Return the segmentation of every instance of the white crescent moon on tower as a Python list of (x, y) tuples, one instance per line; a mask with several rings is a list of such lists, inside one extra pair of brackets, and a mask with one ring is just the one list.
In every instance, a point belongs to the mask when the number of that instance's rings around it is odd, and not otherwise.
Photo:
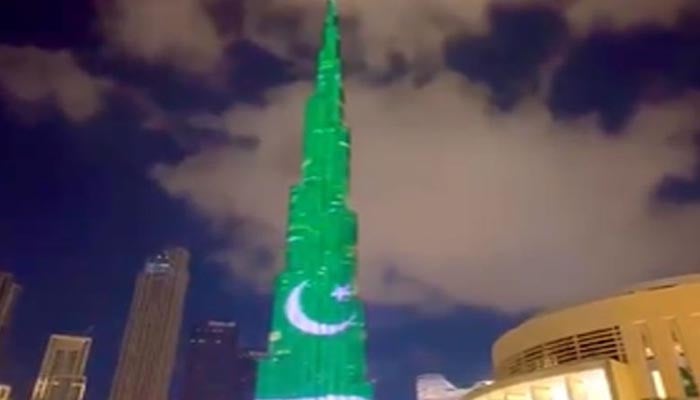
[(327, 324), (316, 321), (311, 318), (304, 312), (301, 301), (301, 296), (308, 282), (304, 281), (292, 289), (285, 303), (285, 314), (287, 319), (295, 328), (304, 333), (315, 336), (335, 336), (345, 331), (353, 325), (355, 319), (355, 315), (350, 316), (347, 320), (337, 324)]

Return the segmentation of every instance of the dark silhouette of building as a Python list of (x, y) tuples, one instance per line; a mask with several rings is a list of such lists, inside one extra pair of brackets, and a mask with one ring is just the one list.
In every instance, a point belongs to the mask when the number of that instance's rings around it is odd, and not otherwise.
[(253, 400), (255, 391), (255, 374), (259, 353), (239, 348), (239, 327), (233, 322), (209, 321), (195, 327), (192, 331), (188, 344), (182, 400)]
[(255, 395), (257, 367), (258, 360), (262, 359), (266, 354), (262, 352), (253, 350), (245, 350), (240, 353), (239, 358), (240, 367), (239, 372), (239, 391), (240, 395), (236, 398), (239, 400), (255, 400)]
[(230, 400), (237, 399), (238, 385), (237, 379), (239, 367), (238, 362), (239, 351), (238, 344), (238, 330), (235, 323), (230, 322), (209, 321), (194, 328), (190, 337), (188, 345), (185, 379), (183, 391), (183, 400)]

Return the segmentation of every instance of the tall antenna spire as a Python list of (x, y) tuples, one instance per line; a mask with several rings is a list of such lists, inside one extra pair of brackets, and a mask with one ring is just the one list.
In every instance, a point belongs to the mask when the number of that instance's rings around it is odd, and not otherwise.
[(326, 69), (330, 70), (336, 67), (336, 65), (341, 59), (340, 42), (341, 44), (340, 35), (339, 18), (336, 0), (326, 0), (326, 12), (323, 29), (322, 38), (321, 49), (319, 53), (318, 68), (319, 75)]
[(326, 0), (326, 12), (323, 29), (322, 38), (321, 49), (318, 55), (316, 81), (316, 94), (325, 97), (325, 101), (334, 103), (334, 110), (328, 110), (326, 111), (334, 117), (343, 119), (343, 104), (344, 100), (343, 89), (342, 59), (341, 48), (341, 36), (338, 9), (336, 0)]

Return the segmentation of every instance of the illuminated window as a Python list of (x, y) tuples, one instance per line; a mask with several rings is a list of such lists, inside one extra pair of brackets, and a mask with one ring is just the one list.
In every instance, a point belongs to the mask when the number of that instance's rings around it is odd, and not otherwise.
[(646, 325), (639, 325), (642, 343), (648, 371), (649, 371), (651, 381), (656, 397), (660, 399), (667, 399), (667, 394), (664, 382), (659, 369), (654, 350), (653, 344), (650, 339), (650, 334)]
[(676, 320), (672, 320), (671, 336), (673, 341), (676, 360), (684, 390), (686, 396), (692, 398), (698, 398), (698, 393), (697, 384), (692, 370), (687, 360), (683, 344), (683, 339), (680, 335), (680, 331)]
[(664, 383), (659, 370), (654, 368), (651, 372), (652, 381), (653, 383), (655, 392), (657, 397), (661, 399), (666, 399), (667, 395)]
[(586, 386), (584, 382), (578, 379), (572, 378), (567, 378), (567, 385), (569, 396), (571, 400), (597, 400), (595, 399), (589, 399), (587, 389), (586, 391)]
[(532, 394), (533, 400), (554, 400), (552, 396), (551, 389), (548, 387), (533, 387), (532, 390)]

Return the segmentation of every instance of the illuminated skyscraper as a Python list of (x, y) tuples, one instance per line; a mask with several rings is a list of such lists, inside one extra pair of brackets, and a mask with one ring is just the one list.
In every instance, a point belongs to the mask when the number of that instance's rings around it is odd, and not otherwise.
[(335, 0), (327, 0), (327, 12), (324, 25), (322, 47), (319, 55), (315, 89), (306, 107), (301, 181), (291, 189), (288, 216), (286, 268), (277, 278), (272, 323), (268, 346), (269, 357), (259, 362), (256, 396), (259, 400), (303, 399), (308, 400), (363, 400), (373, 398), (373, 388), (366, 378), (365, 336), (363, 307), (356, 295), (356, 214), (347, 207), (346, 200), (349, 193), (350, 134), (344, 122), (341, 48), (337, 5)]
[(0, 385), (0, 400), (11, 400), (12, 390), (13, 389), (9, 386), (5, 385)]
[(238, 330), (236, 324), (232, 322), (209, 321), (196, 327), (189, 338), (183, 394), (182, 400), (239, 400), (240, 383), (238, 335)]
[(114, 377), (110, 400), (166, 400), (174, 366), (184, 304), (189, 278), (189, 254), (186, 249), (172, 248), (147, 260), (144, 268), (137, 278), (136, 287), (124, 335), (117, 369)]
[(51, 335), (32, 395), (31, 400), (83, 400), (86, 388), (85, 370), (89, 355), (92, 339), (84, 337), (57, 335)]
[(5, 356), (4, 352), (14, 309), (19, 295), (21, 291), (21, 287), (16, 283), (12, 274), (0, 272), (0, 371), (3, 370)]

